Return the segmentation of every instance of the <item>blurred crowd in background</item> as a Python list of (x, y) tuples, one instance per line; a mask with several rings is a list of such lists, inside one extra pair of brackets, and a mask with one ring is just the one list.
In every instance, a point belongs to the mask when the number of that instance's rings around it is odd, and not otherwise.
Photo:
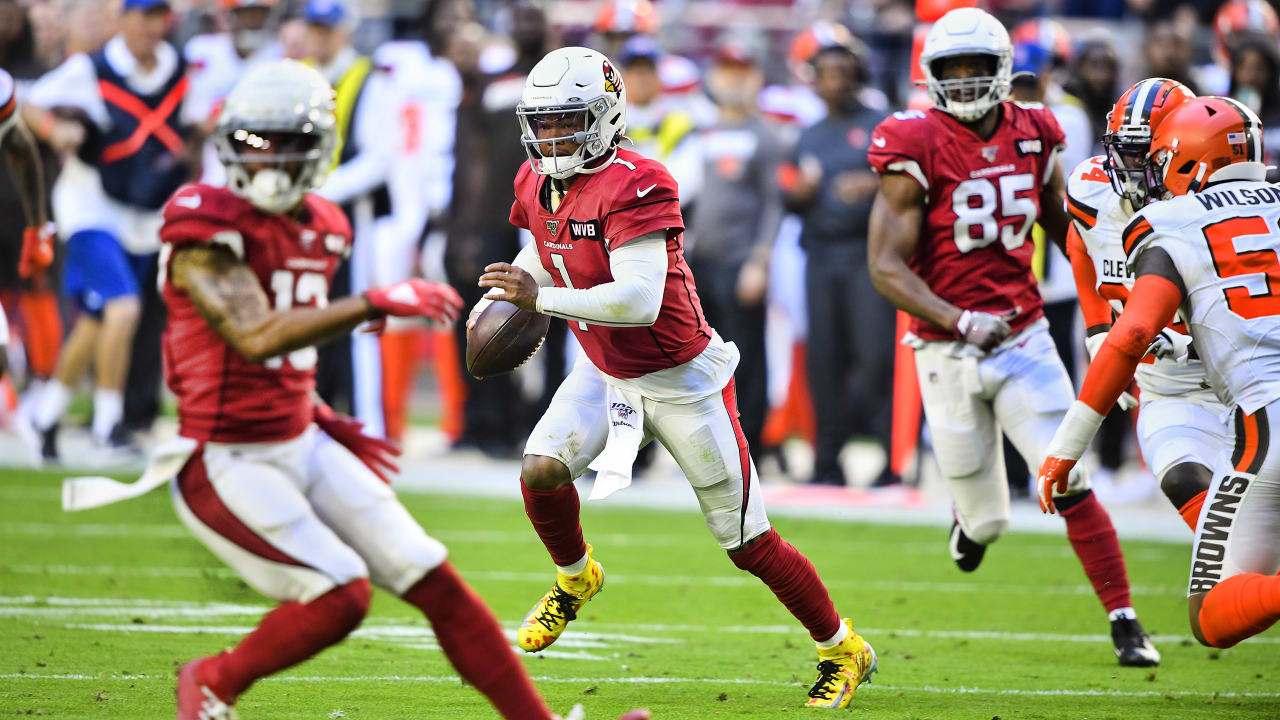
[[(743, 425), (757, 461), (787, 471), (783, 442), (801, 437), (814, 447), (812, 471), (790, 472), (796, 481), (840, 485), (849, 482), (839, 456), (849, 440), (860, 437), (883, 448), (884, 469), (863, 473), (882, 486), (913, 478), (920, 430), (918, 398), (895, 312), (872, 288), (866, 266), (866, 224), (878, 183), (865, 158), (871, 130), (887, 113), (928, 106), (914, 61), (928, 23), (962, 2), (940, 0), (545, 0), (0, 0), (0, 65), (16, 78), (26, 121), (45, 149), (54, 220), (63, 241), (95, 231), (122, 243), (138, 276), (118, 297), (86, 301), (57, 262), (49, 274), (23, 280), (15, 273), (22, 224), (0, 223), (0, 282), (15, 335), (10, 347), (10, 411), (29, 412), (40, 432), (56, 431), (74, 397), (89, 390), (104, 407), (123, 385), (123, 408), (93, 420), (93, 433), (110, 459), (129, 455), (163, 409), (159, 336), (164, 310), (155, 294), (157, 204), (108, 187), (119, 178), (105, 170), (94, 141), (125, 105), (82, 79), (83, 54), (100, 53), (99, 74), (178, 63), (165, 119), (175, 132), (170, 181), (226, 182), (209, 139), (220, 101), (246, 70), (261, 60), (290, 57), (317, 65), (337, 88), (341, 150), (321, 194), (344, 206), (354, 223), (356, 250), (335, 295), (417, 274), (452, 283), (471, 304), (481, 295), (474, 282), (488, 262), (510, 260), (526, 239), (507, 222), (513, 177), (525, 158), (514, 111), (528, 70), (548, 49), (576, 43), (602, 50), (622, 72), (628, 95), (628, 135), (639, 151), (664, 161), (680, 184), (688, 256), (709, 321), (743, 352), (737, 378)], [(1267, 148), (1280, 150), (1280, 21), (1265, 0), (987, 0), (981, 4), (1007, 24), (1015, 45), (1016, 98), (1050, 105), (1067, 134), (1064, 169), (1098, 152), (1107, 112), (1126, 85), (1146, 75), (1177, 79), (1201, 94), (1231, 95), (1256, 110), (1267, 129)], [(572, 363), (575, 349), (563, 322), (557, 320), (537, 360), (514, 375), (477, 382), (463, 370), (464, 331), (407, 325), (334, 343), (320, 350), (318, 389), (332, 405), (359, 416), (373, 431), (401, 441), (411, 418), (433, 420), (456, 448), (517, 458), (526, 434)], [(1073, 371), (1084, 356), (1069, 265), (1041, 240), (1036, 266), (1058, 348)], [(1129, 419), (1118, 413), (1098, 447), (1101, 468), (1116, 470), (1130, 456)], [(22, 216), (19, 198), (8, 176), (0, 178), (0, 202), (8, 219)], [(148, 116), (161, 102), (120, 117), (162, 137)], [(1015, 454), (1007, 453), (1013, 486), (1025, 492), (1027, 473)], [(128, 357), (121, 381), (102, 368)], [(123, 180), (131, 189), (157, 177), (152, 173)]]

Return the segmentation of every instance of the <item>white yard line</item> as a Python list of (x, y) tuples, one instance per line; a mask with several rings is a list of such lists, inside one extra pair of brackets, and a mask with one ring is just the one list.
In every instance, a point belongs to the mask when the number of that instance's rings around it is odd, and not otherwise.
[[(0, 617), (32, 617), (68, 620), (102, 617), (124, 617), (190, 619), (240, 617), (255, 619), (271, 609), (269, 605), (86, 597), (82, 598), (23, 596), (0, 596)], [(637, 637), (632, 633), (717, 633), (780, 635), (795, 635), (803, 631), (795, 625), (736, 625), (621, 623), (578, 621), (564, 637), (602, 639), (611, 638), (626, 642), (653, 643), (673, 642), (669, 637)], [(858, 631), (869, 637), (886, 639), (905, 638), (984, 640), (1003, 642), (1039, 642), (1106, 643), (1111, 637), (1101, 633), (1046, 633), (906, 628), (884, 628), (859, 626)], [(90, 625), (69, 627), (127, 632), (221, 632), (238, 635), (247, 628), (192, 625), (135, 625)], [(365, 620), (360, 631), (385, 637), (397, 632), (411, 636), (430, 637), (429, 630), (417, 624), (417, 618), (400, 620), (384, 617)], [(1162, 634), (1152, 637), (1157, 643), (1180, 643), (1194, 641), (1189, 635)], [(1280, 637), (1263, 636), (1250, 639), (1251, 644), (1280, 644)], [(519, 620), (508, 620), (504, 624), (509, 627), (519, 625)]]
[[(1001, 593), (1059, 596), (1094, 595), (1093, 587), (1085, 585), (1045, 585), (1002, 583), (855, 580), (832, 578), (824, 581), (828, 588), (883, 592), (960, 593)], [(0, 572), (40, 575), (95, 575), (149, 577), (237, 577), (233, 571), (226, 567), (205, 568), (144, 566), (0, 564)], [(731, 576), (646, 575), (641, 574), (609, 574), (609, 583), (667, 586), (687, 585), (721, 587), (755, 587), (760, 581), (746, 574)], [(551, 577), (545, 572), (516, 572), (461, 569), (463, 576), (473, 581), (520, 582), (543, 583)], [(1185, 590), (1183, 585), (1133, 585), (1130, 590), (1137, 595), (1179, 595)]]
[[(1226, 699), (1280, 698), (1280, 692), (1215, 692), (1168, 690), (1135, 691), (1091, 689), (1037, 688), (1030, 689), (965, 687), (904, 686), (873, 683), (862, 688), (859, 692), (876, 691), (964, 695), (1096, 697), (1200, 697)], [(784, 687), (803, 687), (802, 683), (740, 678), (697, 678), (675, 677), (580, 677), (534, 676), (533, 680), (540, 683), (665, 685), (670, 684), (749, 685)], [(265, 678), (262, 682), (299, 683), (353, 683), (402, 682), (444, 684), (458, 684), (460, 679), (455, 676), (281, 676)], [(101, 675), (6, 673), (0, 675), (1, 680), (121, 681), (154, 680), (172, 683), (172, 676), (125, 675), (109, 674)]]

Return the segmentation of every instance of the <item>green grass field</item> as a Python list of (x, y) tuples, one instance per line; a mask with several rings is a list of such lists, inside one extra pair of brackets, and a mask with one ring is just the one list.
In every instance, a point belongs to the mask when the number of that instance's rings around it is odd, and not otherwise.
[[(1280, 718), (1280, 633), (1272, 632), (1229, 651), (1211, 651), (1189, 641), (1182, 598), (1187, 552), (1181, 545), (1126, 543), (1136, 604), (1165, 657), (1157, 671), (1119, 668), (1114, 662), (1104, 617), (1063, 537), (1014, 535), (1001, 540), (974, 576), (961, 575), (946, 557), (943, 528), (902, 528), (781, 519), (775, 524), (823, 573), (840, 608), (879, 650), (881, 673), (855, 697), (852, 713), (865, 718), (1162, 718)], [(0, 477), (0, 716), (36, 715), (60, 718), (172, 718), (173, 673), (181, 661), (225, 647), (253, 625), (269, 603), (227, 571), (179, 525), (164, 491), (124, 504), (69, 516), (58, 509), (58, 475), (11, 471)], [(526, 657), (526, 665), (553, 706), (562, 712), (581, 701), (593, 720), (611, 720), (628, 707), (648, 706), (657, 718), (788, 718), (816, 712), (801, 707), (817, 658), (806, 634), (757, 580), (736, 570), (711, 540), (697, 514), (616, 509), (586, 506), (585, 529), (607, 571), (606, 592), (590, 603), (548, 657)], [(244, 720), (316, 718), (492, 718), (488, 704), (454, 676), (419, 615), (394, 598), (379, 592), (369, 618), (355, 636), (295, 670), (257, 684), (238, 704)], [(452, 559), (511, 630), (549, 584), (553, 570), (517, 502), (405, 494), (404, 501), (423, 525), (450, 545)]]

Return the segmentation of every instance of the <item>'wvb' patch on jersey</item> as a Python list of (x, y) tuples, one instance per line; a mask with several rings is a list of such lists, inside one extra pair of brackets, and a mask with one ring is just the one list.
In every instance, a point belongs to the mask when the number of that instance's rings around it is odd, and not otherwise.
[(579, 221), (571, 219), (568, 222), (569, 231), (571, 239), (576, 240), (599, 240), (603, 239), (603, 234), (600, 221), (595, 219), (587, 221)]

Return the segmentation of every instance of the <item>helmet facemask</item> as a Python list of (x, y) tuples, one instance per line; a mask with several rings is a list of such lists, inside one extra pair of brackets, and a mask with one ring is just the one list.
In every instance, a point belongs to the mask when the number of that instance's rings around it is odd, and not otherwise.
[[(927, 87), (936, 107), (965, 122), (972, 122), (980, 119), (1009, 96), (1012, 60), (1010, 52), (997, 53), (965, 51), (932, 58), (923, 65)], [(942, 79), (941, 71), (946, 61), (965, 56), (978, 56), (989, 62), (989, 74), (963, 78)]]
[(593, 100), (546, 107), (517, 107), (517, 115), (522, 133), (521, 141), (535, 173), (563, 180), (574, 173), (594, 171), (587, 166), (608, 154), (620, 138), (600, 138), (601, 117), (612, 109), (606, 98), (600, 97)]
[(1163, 189), (1159, 172), (1148, 158), (1151, 140), (1151, 127), (1144, 124), (1120, 126), (1116, 131), (1106, 133), (1103, 138), (1105, 153), (1104, 168), (1110, 180), (1113, 191), (1118, 195), (1128, 200), (1133, 208), (1140, 209), (1151, 202), (1161, 199), (1162, 192), (1156, 192), (1157, 188)]
[(219, 158), (227, 170), (228, 188), (265, 212), (280, 213), (290, 211), (301, 202), (304, 194), (321, 183), (332, 160), (331, 149), (326, 149), (321, 135), (287, 131), (255, 130), (239, 127), (219, 134), (214, 138)]

